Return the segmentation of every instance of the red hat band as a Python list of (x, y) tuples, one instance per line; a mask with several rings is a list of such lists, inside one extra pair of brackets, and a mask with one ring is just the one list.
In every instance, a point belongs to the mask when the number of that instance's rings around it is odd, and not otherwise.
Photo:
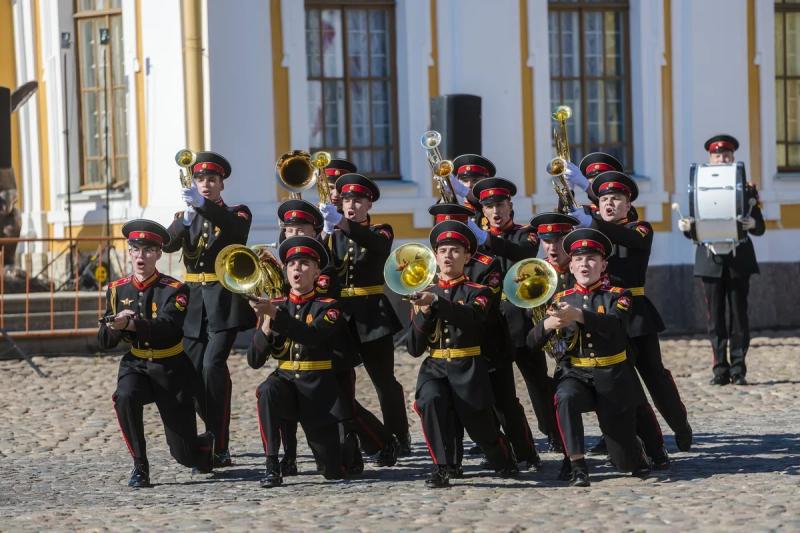
[(603, 255), (605, 255), (605, 247), (599, 242), (594, 240), (588, 239), (580, 239), (572, 243), (570, 247), (570, 252), (574, 252), (578, 249), (585, 248), (592, 248), (596, 249)]
[(327, 176), (332, 177), (336, 177), (341, 175), (342, 173), (341, 169), (335, 168), (325, 168), (325, 172)]
[(353, 193), (365, 196), (371, 200), (372, 198), (372, 191), (368, 187), (358, 184), (352, 183), (354, 184), (346, 184), (342, 186), (342, 194)]
[(726, 151), (731, 151), (731, 152), (735, 151), (734, 145), (726, 141), (717, 141), (710, 144), (708, 152), (715, 153)]
[(480, 194), (479, 199), (482, 200), (489, 197), (494, 196), (502, 196), (511, 197), (510, 190), (503, 188), (489, 188), (481, 191)]
[(284, 215), (284, 221), (287, 222), (293, 219), (299, 218), (308, 220), (310, 223), (314, 223), (315, 221), (314, 217), (310, 214), (304, 211), (296, 210), (289, 210)]
[(454, 220), (462, 222), (467, 224), (468, 219), (468, 215), (454, 214), (436, 214), (435, 217), (435, 223), (438, 223), (450, 220)]
[(217, 173), (222, 176), (226, 175), (222, 166), (212, 162), (202, 162), (194, 165), (193, 168), (193, 173), (197, 173), (205, 171), (209, 171)]
[(294, 255), (305, 255), (309, 256), (318, 260), (320, 259), (319, 254), (313, 249), (309, 247), (303, 246), (295, 246), (290, 249), (286, 256), (287, 263)]
[(489, 176), (490, 173), (486, 167), (479, 165), (470, 164), (466, 165), (459, 166), (456, 172), (457, 175), (467, 173), (478, 174), (486, 176)]
[(613, 192), (613, 190), (619, 190), (626, 194), (627, 196), (631, 196), (631, 191), (628, 186), (621, 182), (613, 181), (603, 183), (599, 187), (599, 192), (604, 192), (608, 191)]
[(587, 165), (586, 170), (586, 174), (594, 174), (607, 171), (615, 170), (613, 166), (609, 164), (601, 162), (598, 162)]
[(147, 231), (136, 230), (129, 233), (128, 240), (135, 240), (142, 239), (156, 242), (163, 245), (163, 240), (161, 236), (156, 233)]
[(437, 236), (436, 241), (438, 243), (445, 240), (456, 240), (460, 242), (464, 245), (466, 249), (470, 250), (470, 242), (468, 238), (462, 234), (458, 232), (454, 231), (445, 231)]
[(541, 234), (548, 233), (567, 233), (573, 230), (573, 224), (561, 223), (554, 223), (552, 224), (542, 224), (537, 227), (537, 233)]

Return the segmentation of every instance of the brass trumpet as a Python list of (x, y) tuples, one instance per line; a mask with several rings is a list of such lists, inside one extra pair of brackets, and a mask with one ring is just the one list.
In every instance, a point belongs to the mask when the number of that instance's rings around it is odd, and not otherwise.
[(196, 153), (189, 149), (182, 149), (176, 153), (175, 158), (176, 164), (180, 167), (179, 177), (182, 188), (191, 188), (192, 184), (192, 173), (190, 169), (196, 161)]
[(256, 297), (262, 295), (272, 298), (281, 296), (285, 289), (283, 272), (277, 260), (267, 252), (271, 260), (260, 258), (254, 250), (244, 245), (233, 244), (225, 247), (220, 251), (215, 261), (215, 272), (221, 285), (230, 291), (248, 297)]
[(565, 214), (569, 214), (573, 210), (579, 208), (580, 204), (576, 201), (573, 193), (564, 175), (567, 169), (567, 162), (570, 161), (570, 153), (566, 121), (571, 117), (572, 111), (570, 107), (565, 105), (560, 105), (552, 114), (553, 119), (557, 121), (559, 125), (553, 129), (553, 134), (556, 156), (548, 163), (546, 171), (551, 176), (552, 182), (555, 192), (559, 199), (561, 207), (561, 211)]
[(311, 154), (302, 150), (293, 150), (282, 155), (276, 163), (276, 175), (278, 180), (284, 188), (290, 192), (292, 198), (301, 198), (302, 191), (309, 189), (316, 184), (319, 197), (320, 204), (331, 203), (331, 196), (330, 187), (326, 177), (321, 176), (323, 169), (331, 163), (331, 153), (320, 151)]
[(433, 172), (433, 179), (437, 186), (443, 203), (458, 203), (450, 178), (454, 168), (453, 162), (447, 159), (443, 159), (438, 147), (440, 145), (442, 138), (440, 133), (434, 130), (428, 130), (420, 138), (421, 146), (426, 150), (427, 158)]

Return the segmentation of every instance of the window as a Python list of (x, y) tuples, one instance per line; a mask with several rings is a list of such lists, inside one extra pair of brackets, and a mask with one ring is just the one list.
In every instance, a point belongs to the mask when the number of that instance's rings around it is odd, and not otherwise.
[(572, 107), (573, 115), (567, 124), (572, 158), (576, 162), (589, 152), (602, 151), (613, 155), (622, 161), (626, 169), (632, 169), (630, 72), (628, 24), (628, 1), (598, 0), (549, 0), (549, 41), (552, 109), (563, 104)]
[(385, 178), (399, 178), (397, 135), (394, 2), (380, 1), (340, 1), (308, 0), (306, 4), (306, 37), (310, 130), (309, 146), (311, 151), (324, 149), (339, 157), (349, 158), (361, 172), (372, 177)]
[[(117, 189), (127, 188), (129, 179), (128, 162), (128, 140), (126, 90), (125, 80), (121, 0), (77, 0), (74, 18), (76, 23), (80, 120), (81, 170), (80, 183), (81, 189), (105, 188), (108, 171), (112, 188)], [(101, 33), (107, 35), (107, 39), (101, 39)]]
[(800, 1), (777, 0), (775, 4), (775, 42), (776, 132), (777, 167), (779, 172), (800, 172)]

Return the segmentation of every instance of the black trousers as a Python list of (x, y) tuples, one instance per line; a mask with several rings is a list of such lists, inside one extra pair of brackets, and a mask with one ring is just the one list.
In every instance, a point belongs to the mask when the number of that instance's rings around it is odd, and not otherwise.
[(585, 454), (584, 439), (584, 429), (581, 414), (595, 410), (602, 433), (605, 438), (610, 458), (618, 470), (626, 472), (632, 471), (645, 462), (642, 446), (636, 435), (635, 408), (620, 410), (596, 392), (595, 388), (582, 381), (572, 377), (566, 377), (559, 381), (556, 390), (556, 402), (557, 422), (564, 445), (565, 452), (569, 457)]
[(491, 464), (496, 468), (502, 468), (511, 464), (513, 455), (504, 436), (498, 431), (498, 423), (492, 408), (475, 409), (452, 392), (451, 383), (445, 378), (427, 380), (417, 391), (417, 399), (414, 404), (414, 409), (421, 418), (423, 433), (429, 451), (434, 463), (438, 465), (456, 465), (460, 463), (459, 451), (460, 425), (466, 430), (472, 440), (481, 447)]
[(497, 365), (489, 372), (498, 420), (514, 450), (517, 461), (532, 461), (536, 458), (537, 454), (529, 425), (523, 408), (516, 393), (515, 382), (512, 363), (508, 361)]
[(327, 479), (341, 479), (345, 475), (339, 423), (319, 424), (296, 418), (294, 413), (298, 413), (296, 393), (291, 382), (281, 378), (276, 374), (271, 374), (256, 390), (259, 428), (266, 457), (277, 457), (281, 440), (281, 426), (293, 422), (298, 422), (302, 425), (306, 438), (314, 456), (321, 467), (323, 476)]
[(409, 428), (403, 389), (394, 374), (394, 345), (392, 336), (388, 335), (379, 339), (361, 344), (360, 349), (364, 366), (375, 388), (381, 409), (384, 424), (391, 434), (398, 436), (401, 440), (409, 433)]
[(515, 362), (524, 380), (538, 424), (538, 430), (552, 440), (558, 438), (558, 432), (555, 417), (555, 411), (553, 399), (554, 391), (554, 382), (548, 373), (546, 355), (543, 350), (531, 350), (526, 347), (516, 348)]
[(660, 347), (659, 339), (656, 333), (630, 338), (630, 348), (634, 351), (635, 365), (652, 399), (653, 403), (673, 431), (679, 433), (686, 431), (688, 426), (687, 411), (681, 399), (679, 391), (670, 371), (664, 367)]
[[(707, 308), (708, 324), (708, 332), (713, 351), (713, 375), (746, 375), (747, 368), (744, 361), (749, 347), (750, 339), (748, 312), (749, 277), (730, 278), (728, 270), (724, 269), (722, 278), (703, 277), (702, 281)], [(728, 345), (730, 345), (730, 362), (728, 358)]]
[[(217, 332), (207, 332), (202, 339), (184, 337), (184, 348), (192, 362), (199, 380), (195, 406), (197, 412), (204, 422), (207, 430), (215, 435), (215, 453), (228, 451), (232, 384), (227, 363), (229, 355), (237, 334), (236, 328)], [(206, 331), (205, 319), (202, 331)]]
[(194, 373), (191, 363), (185, 354), (151, 361), (126, 354), (120, 362), (117, 387), (112, 397), (120, 428), (127, 447), (135, 463), (147, 465), (146, 444), (143, 422), (143, 409), (145, 405), (155, 402), (163, 423), (166, 439), (172, 456), (181, 464), (188, 467), (198, 466), (198, 462), (201, 458), (195, 414), (193, 405)]

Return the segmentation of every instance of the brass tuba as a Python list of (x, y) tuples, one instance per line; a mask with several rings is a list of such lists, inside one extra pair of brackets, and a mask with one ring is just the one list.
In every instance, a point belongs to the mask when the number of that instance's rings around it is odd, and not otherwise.
[(402, 296), (408, 296), (429, 286), (432, 282), (436, 273), (436, 265), (434, 253), (431, 249), (423, 245), (415, 243), (409, 243), (400, 246), (393, 250), (384, 264), (384, 276), (386, 284), (392, 291)]
[(232, 244), (223, 248), (219, 253), (215, 261), (215, 272), (220, 283), (229, 291), (249, 297), (256, 297), (262, 295), (272, 298), (283, 295), (284, 289), (284, 279), (283, 272), (278, 261), (270, 254), (271, 260), (261, 260), (254, 250), (244, 245)]
[(331, 163), (331, 154), (323, 151), (316, 152), (312, 155), (302, 150), (293, 150), (282, 155), (276, 163), (276, 175), (278, 180), (285, 189), (290, 191), (292, 198), (300, 198), (303, 190), (307, 190), (316, 184), (319, 197), (320, 204), (326, 204), (331, 202), (330, 187), (326, 177), (320, 175), (323, 169)]
[(428, 130), (420, 138), (421, 146), (426, 150), (427, 158), (433, 172), (433, 179), (437, 186), (443, 203), (457, 204), (458, 202), (450, 178), (454, 168), (452, 160), (443, 159), (438, 147), (441, 143), (442, 138), (440, 133), (434, 130)]
[(182, 149), (176, 153), (175, 158), (177, 165), (181, 167), (179, 177), (182, 188), (191, 188), (192, 184), (192, 172), (189, 170), (196, 161), (196, 153), (189, 149)]
[(572, 111), (570, 107), (565, 105), (560, 105), (551, 116), (559, 123), (558, 127), (554, 127), (553, 134), (556, 156), (548, 163), (546, 171), (551, 176), (554, 189), (560, 201), (561, 209), (564, 214), (568, 214), (573, 210), (579, 208), (580, 206), (575, 199), (573, 192), (564, 176), (567, 169), (567, 164), (570, 160), (570, 153), (566, 121), (571, 117)]

